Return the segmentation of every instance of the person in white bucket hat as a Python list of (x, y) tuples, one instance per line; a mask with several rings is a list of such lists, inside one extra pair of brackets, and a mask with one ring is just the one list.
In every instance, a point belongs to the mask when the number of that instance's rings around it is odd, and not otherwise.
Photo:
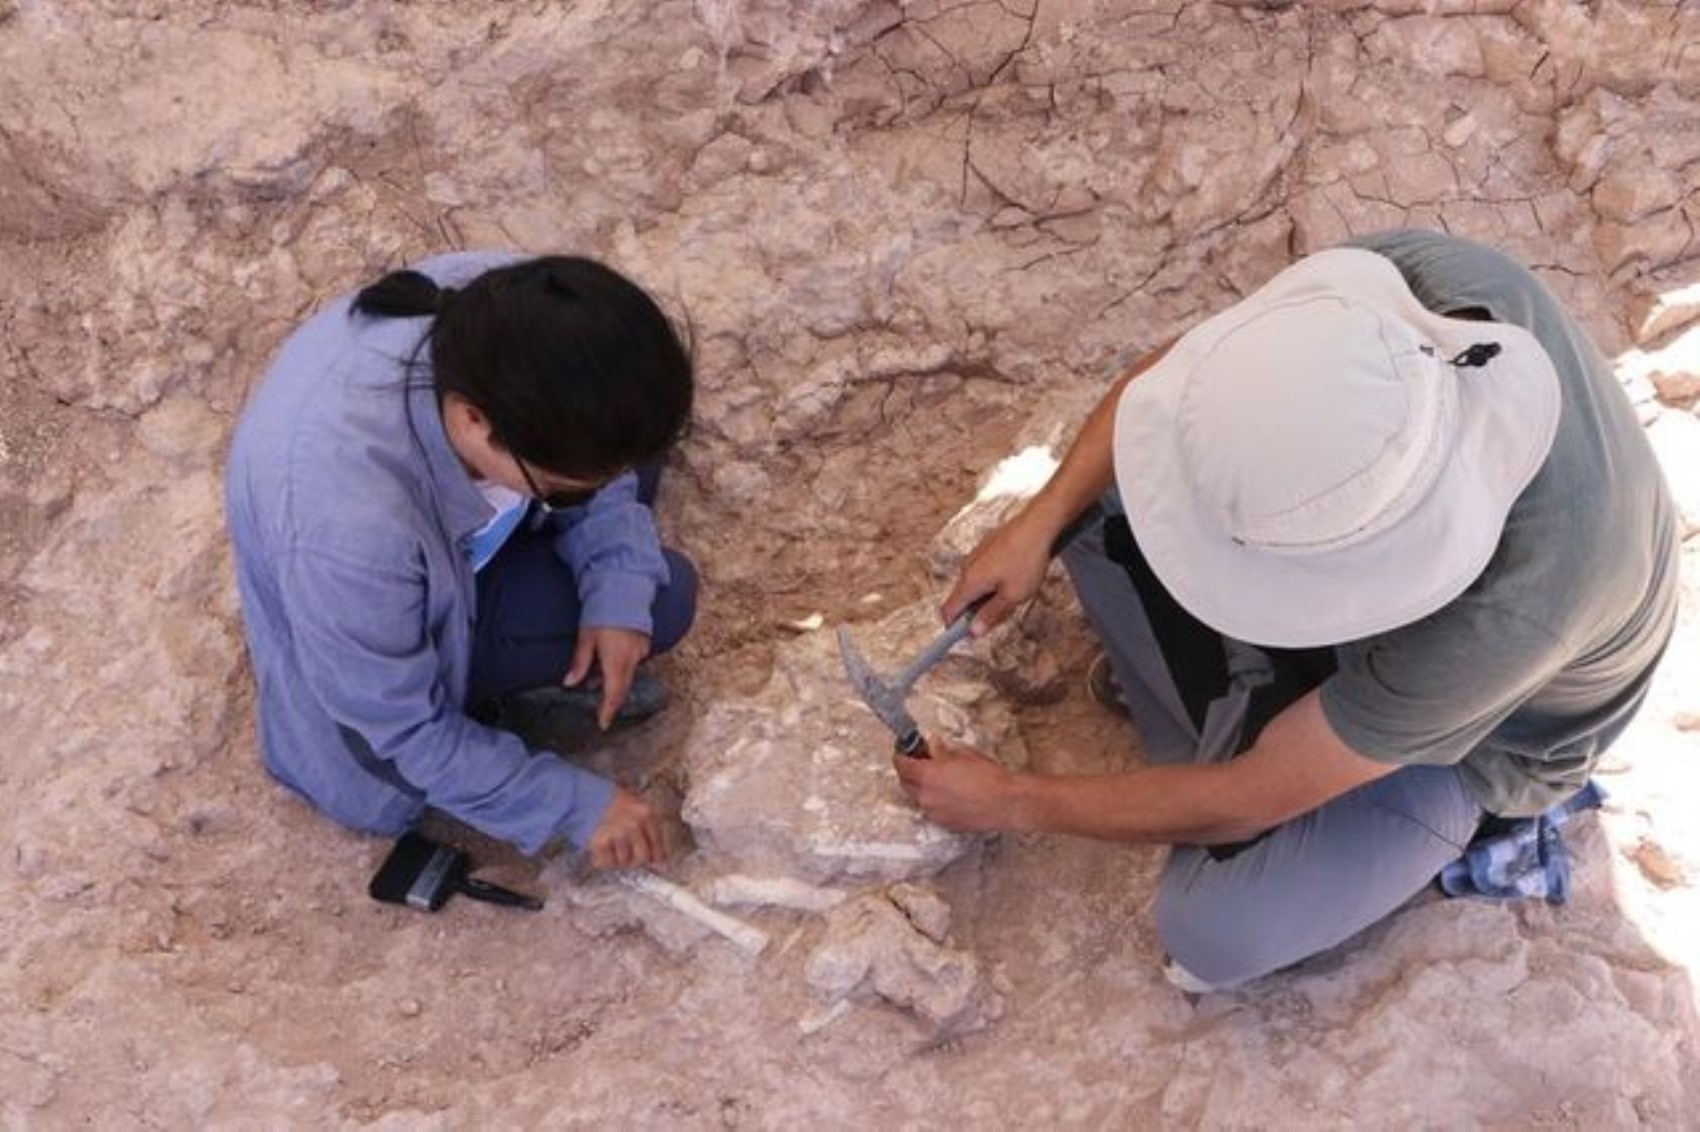
[(1496, 251), (1437, 233), (1389, 232), (1307, 257), (1137, 365), (1105, 395), (1049, 484), (970, 556), (942, 610), (947, 619), (984, 597), (974, 630), (982, 634), (1038, 591), (1054, 539), (1090, 516), (1062, 557), (1105, 650), (1104, 681), (1135, 718), (1146, 763), (1112, 775), (1015, 774), (974, 750), (936, 739), (931, 760), (895, 760), (905, 788), (930, 818), (955, 829), (1046, 831), (1173, 846), (1155, 907), (1170, 978), (1191, 991), (1235, 986), (1336, 945), (1395, 910), (1458, 857), (1485, 822), (1536, 814), (1573, 796), (1639, 706), (1675, 621), (1678, 525), (1670, 496), (1632, 408), (1586, 334), (1529, 272)]

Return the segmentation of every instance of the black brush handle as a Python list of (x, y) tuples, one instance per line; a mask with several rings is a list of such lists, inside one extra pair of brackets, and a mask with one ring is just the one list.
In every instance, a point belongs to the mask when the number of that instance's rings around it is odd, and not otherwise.
[(533, 911), (541, 910), (544, 905), (541, 899), (473, 878), (462, 878), (458, 886), (461, 893), (472, 899), (503, 906)]

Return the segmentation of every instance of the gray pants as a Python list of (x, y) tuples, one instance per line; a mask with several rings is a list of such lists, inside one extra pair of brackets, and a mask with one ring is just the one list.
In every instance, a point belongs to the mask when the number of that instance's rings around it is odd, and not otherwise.
[[(1347, 793), (1279, 827), (1235, 855), (1219, 859), (1203, 847), (1174, 845), (1162, 878), (1156, 906), (1156, 929), (1169, 956), (1198, 978), (1222, 988), (1253, 979), (1328, 949), (1390, 914), (1431, 882), (1445, 864), (1461, 855), (1484, 813), (1452, 767), (1411, 766)], [(1140, 593), (1124, 567), (1106, 555), (1102, 519), (1085, 529), (1062, 554), (1087, 615), (1103, 642), (1151, 764), (1202, 763), (1231, 758), (1238, 750), (1253, 692), (1273, 679), (1273, 662), (1262, 650), (1224, 637), (1228, 674), (1226, 692), (1209, 703), (1201, 725), (1195, 723), (1160, 648)], [(1112, 496), (1105, 505), (1120, 511)]]

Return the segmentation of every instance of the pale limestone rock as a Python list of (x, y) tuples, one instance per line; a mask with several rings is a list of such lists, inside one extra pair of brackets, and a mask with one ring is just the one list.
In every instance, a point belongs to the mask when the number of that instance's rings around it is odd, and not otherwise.
[[(978, 839), (944, 830), (926, 821), (903, 793), (890, 764), (893, 736), (854, 695), (845, 675), (834, 634), (823, 629), (781, 644), (768, 685), (755, 698), (713, 704), (691, 728), (684, 747), (691, 782), (681, 813), (711, 861), (823, 883), (863, 879), (897, 880), (930, 875), (968, 851)], [(966, 740), (1012, 765), (1024, 765), (1026, 755), (1008, 710), (984, 683), (983, 667), (970, 656), (952, 656), (943, 661), (910, 695), (909, 707), (923, 728)], [(857, 645), (882, 677), (897, 673), (940, 628), (929, 604), (904, 607), (877, 623), (852, 627)]]
[(1596, 89), (1575, 102), (1560, 114), (1554, 134), (1554, 152), (1568, 169), (1569, 187), (1578, 192), (1590, 191), (1616, 149), (1609, 128), (1628, 112), (1624, 101), (1605, 91)]
[(1287, 208), (1293, 224), (1293, 242), (1297, 254), (1310, 254), (1339, 244), (1354, 233), (1344, 218), (1352, 212), (1353, 202), (1349, 188), (1336, 182), (1322, 187), (1306, 189), (1294, 195)]
[(751, 103), (760, 102), (786, 81), (812, 74), (830, 73), (834, 60), (850, 46), (859, 46), (897, 24), (902, 15), (892, 3), (863, 4), (853, 0), (826, 0), (800, 12), (792, 6), (767, 0), (693, 0), (693, 10), (740, 82), (739, 100)]
[(1693, 243), (1693, 228), (1684, 214), (1678, 209), (1664, 209), (1628, 225), (1603, 219), (1595, 230), (1594, 245), (1602, 259), (1614, 272), (1629, 269), (1653, 269), (1676, 262), (1691, 250)]
[[(259, 772), (216, 475), (227, 426), (282, 336), (326, 300), (396, 265), (458, 246), (580, 251), (622, 266), (691, 327), (700, 384), (697, 419), (663, 491), (663, 521), (709, 579), (699, 631), (669, 663), (683, 694), (673, 714), (600, 767), (645, 783), (649, 760), (696, 762), (675, 735), (765, 678), (778, 622), (842, 617), (867, 589), (904, 603), (927, 587), (910, 560), (1032, 413), (1078, 391), (1089, 404), (1117, 364), (1246, 293), (1296, 255), (1393, 223), (1445, 227), (1531, 262), (1608, 352), (1659, 349), (1694, 316), (1699, 7), (1646, 0), (1351, 0), (1343, 4), (1039, 4), (747, 2), (313, 6), (310, 20), (274, 4), (0, 2), (0, 388), (0, 822), (18, 849), (1, 875), (8, 1003), (0, 1124), (290, 1125), (337, 1117), (380, 1128), (549, 1123), (835, 1127), (950, 1109), (959, 1123), (1110, 1126), (1359, 1125), (1682, 1127), (1693, 1103), (1696, 836), (1680, 802), (1696, 795), (1691, 750), (1697, 644), (1686, 620), (1641, 719), (1611, 754), (1626, 811), (1607, 845), (1576, 837), (1576, 899), (1564, 910), (1421, 903), (1339, 951), (1224, 1001), (1193, 1008), (1160, 984), (1148, 922), (1153, 857), (1113, 847), (1012, 838), (950, 879), (998, 900), (997, 921), (957, 908), (979, 955), (1017, 972), (1022, 1023), (921, 1063), (884, 1026), (896, 1012), (852, 1011), (814, 1035), (806, 1088), (797, 1088), (795, 980), (765, 977), (799, 955), (775, 947), (755, 971), (729, 948), (672, 941), (688, 961), (628, 938), (640, 900), (663, 937), (689, 921), (617, 885), (605, 936), (546, 871), (551, 910), (533, 919), (460, 904), (440, 918), (363, 915), (357, 893), (373, 846), (314, 817)], [(1696, 513), (1693, 415), (1673, 406), (1652, 429), (1691, 522)], [(933, 679), (1004, 688), (998, 668), (964, 655)], [(1051, 763), (1099, 737), (1035, 732)], [(890, 740), (874, 728), (850, 745), (875, 767)], [(1652, 377), (1627, 382), (1644, 413), (1659, 412)], [(398, 1034), (391, 1006), (410, 997), (422, 1011)], [(771, 734), (837, 741), (796, 720)], [(791, 700), (745, 696), (768, 721)], [(1034, 1042), (1056, 1032), (1091, 1032), (1091, 1043)]]
[(1635, 400), (1639, 391), (1649, 391), (1668, 406), (1687, 407), (1700, 397), (1700, 325), (1685, 330), (1655, 347), (1630, 349), (1617, 359), (1617, 372)]
[(1629, 855), (1646, 878), (1660, 889), (1668, 889), (1684, 885), (1687, 879), (1685, 871), (1680, 862), (1673, 858), (1671, 854), (1655, 841), (1647, 840), (1638, 845)]
[(948, 906), (923, 886), (909, 885), (870, 892), (829, 913), (825, 937), (806, 961), (805, 976), (811, 990), (831, 1004), (846, 999), (879, 998), (913, 1014), (939, 1037), (956, 1036), (984, 1028), (1003, 1014), (1003, 997), (985, 980), (976, 957), (943, 944), (948, 925)]
[(951, 914), (951, 908), (933, 888), (922, 884), (900, 883), (889, 886), (886, 890), (886, 897), (903, 912), (913, 927), (935, 943), (944, 943), (949, 933)]
[(1421, 62), (1423, 69), (1438, 76), (1477, 77), (1484, 73), (1485, 65), (1474, 25), (1467, 21), (1428, 15), (1414, 15), (1384, 22), (1377, 28), (1369, 46), (1373, 52), (1383, 53), (1389, 58)]
[(1636, 297), (1631, 306), (1632, 328), (1635, 341), (1644, 346), (1656, 343), (1665, 336), (1700, 320), (1700, 261), (1676, 266), (1666, 277), (1653, 276), (1644, 281), (1647, 290)]
[[(1484, 77), (1525, 112), (1551, 114), (1556, 95), (1543, 85), (1532, 83), (1528, 79), (1547, 59), (1539, 37), (1528, 35), (1511, 20), (1481, 20), (1475, 22), (1477, 42), (1482, 57)], [(1503, 11), (1508, 12), (1516, 6), (1515, 0), (1497, 5)]]
[(1590, 91), (1561, 113), (1553, 147), (1569, 171), (1570, 187), (1590, 193), (1591, 203), (1602, 222), (1594, 241), (1609, 266), (1616, 270), (1634, 263), (1642, 273), (1667, 267), (1691, 254), (1692, 228), (1682, 209), (1692, 179), (1682, 172), (1700, 158), (1700, 142), (1693, 127), (1693, 112), (1668, 85), (1661, 85), (1635, 101), (1603, 88)]
[(1692, 406), (1700, 397), (1700, 371), (1690, 366), (1686, 366), (1677, 370), (1656, 369), (1652, 372), (1650, 380), (1657, 391), (1660, 400), (1668, 404), (1678, 406)]
[(202, 401), (190, 395), (185, 394), (171, 397), (155, 406), (138, 419), (138, 435), (145, 447), (156, 456), (180, 469), (206, 468), (215, 460), (224, 437), (226, 423)]
[(71, 239), (99, 229), (105, 216), (97, 197), (88, 193), (88, 186), (77, 184), (79, 178), (45, 146), (9, 132), (0, 139), (0, 198), (8, 203), (0, 213), (0, 236), (15, 239)]
[(1631, 225), (1652, 213), (1669, 208), (1681, 200), (1687, 187), (1675, 172), (1647, 167), (1638, 163), (1634, 167), (1615, 165), (1596, 183), (1592, 191), (1592, 202), (1602, 217)]

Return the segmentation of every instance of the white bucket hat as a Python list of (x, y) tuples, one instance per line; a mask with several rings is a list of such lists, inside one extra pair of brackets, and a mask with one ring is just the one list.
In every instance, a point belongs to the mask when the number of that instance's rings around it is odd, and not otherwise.
[(1332, 249), (1305, 258), (1232, 307), (1191, 329), (1155, 366), (1129, 383), (1117, 406), (1113, 445), (1116, 479), (1134, 534), (1153, 570), (1182, 606), (1203, 622), (1234, 639), (1281, 648), (1335, 645), (1412, 623), (1462, 594), (1491, 560), (1511, 505), (1544, 462), (1557, 428), (1561, 397), (1552, 361), (1531, 334), (1516, 326), (1446, 318), (1423, 308), (1390, 260), (1368, 250)]

